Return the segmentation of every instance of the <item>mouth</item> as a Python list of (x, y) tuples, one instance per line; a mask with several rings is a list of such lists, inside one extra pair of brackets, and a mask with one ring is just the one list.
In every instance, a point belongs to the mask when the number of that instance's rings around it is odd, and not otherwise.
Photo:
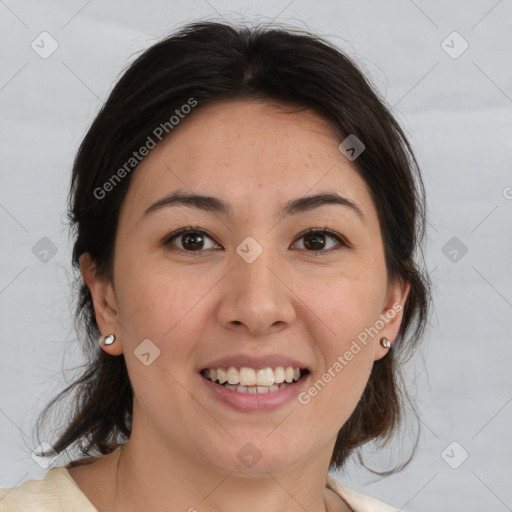
[(273, 368), (269, 367), (256, 369), (247, 367), (211, 368), (205, 368), (200, 371), (200, 375), (205, 379), (218, 385), (239, 393), (250, 394), (260, 394), (273, 393), (292, 386), (303, 379), (310, 373), (307, 368), (287, 367), (280, 366)]

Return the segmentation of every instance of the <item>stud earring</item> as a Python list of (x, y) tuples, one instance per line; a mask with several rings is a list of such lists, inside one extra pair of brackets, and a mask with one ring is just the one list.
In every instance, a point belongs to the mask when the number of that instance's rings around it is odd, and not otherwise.
[(383, 336), (380, 340), (381, 345), (385, 348), (388, 349), (391, 347), (391, 343), (390, 340), (384, 337)]
[(102, 339), (102, 344), (108, 346), (114, 343), (116, 338), (114, 334), (110, 334)]

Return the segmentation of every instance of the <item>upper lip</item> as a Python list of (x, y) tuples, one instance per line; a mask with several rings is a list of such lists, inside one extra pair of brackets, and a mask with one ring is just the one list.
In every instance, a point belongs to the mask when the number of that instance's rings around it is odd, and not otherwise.
[(199, 371), (209, 368), (213, 369), (234, 367), (237, 368), (246, 367), (255, 369), (283, 367), (290, 367), (304, 369), (309, 368), (304, 363), (296, 359), (281, 355), (269, 355), (256, 357), (242, 354), (219, 358), (207, 363), (199, 368)]

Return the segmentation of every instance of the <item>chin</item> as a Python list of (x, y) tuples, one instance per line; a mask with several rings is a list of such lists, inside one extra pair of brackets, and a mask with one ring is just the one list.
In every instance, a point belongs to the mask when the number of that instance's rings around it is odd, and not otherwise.
[(278, 472), (287, 470), (295, 464), (299, 464), (299, 449), (304, 447), (305, 440), (301, 442), (295, 438), (292, 446), (286, 446), (279, 437), (273, 440), (264, 438), (269, 435), (269, 428), (262, 437), (254, 437), (252, 441), (246, 436), (242, 439), (230, 438), (229, 445), (215, 453), (209, 453), (211, 464), (221, 471), (226, 472), (233, 472), (242, 475), (254, 475)]

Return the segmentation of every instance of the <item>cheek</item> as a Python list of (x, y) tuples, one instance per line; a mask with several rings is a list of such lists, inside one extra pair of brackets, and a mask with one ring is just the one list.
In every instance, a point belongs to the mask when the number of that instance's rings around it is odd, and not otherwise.
[[(135, 258), (132, 260), (119, 261), (118, 273), (120, 278), (116, 285), (116, 294), (118, 298), (119, 323), (124, 332), (123, 343), (125, 358), (132, 385), (140, 403), (158, 417), (162, 412), (162, 400), (169, 395), (175, 397), (165, 405), (169, 410), (168, 414), (177, 413), (190, 397), (182, 388), (190, 378), (201, 325), (198, 318), (200, 301), (208, 287), (203, 286), (205, 280), (197, 280), (197, 272), (174, 272), (164, 265), (138, 262)], [(150, 353), (151, 360), (157, 354), (153, 362), (146, 367), (137, 356), (142, 341), (148, 339), (155, 345), (156, 349), (149, 345), (145, 351)]]
[(321, 356), (325, 362), (325, 366), (312, 374), (309, 385), (299, 397), (299, 403), (309, 408), (311, 417), (320, 419), (317, 423), (318, 428), (329, 425), (331, 431), (338, 429), (347, 421), (355, 408), (365, 388), (373, 366), (374, 354), (372, 345), (358, 342), (355, 337), (347, 336), (324, 338), (317, 348), (322, 352)]
[(379, 317), (385, 286), (383, 277), (366, 270), (349, 274), (344, 274), (328, 279), (309, 281), (301, 290), (300, 295), (303, 300), (305, 311), (310, 310), (309, 316), (315, 315), (318, 319), (318, 323), (324, 328), (333, 350), (342, 350), (350, 340), (354, 339), (367, 328), (373, 325)]
[(184, 325), (191, 325), (190, 318), (197, 314), (197, 306), (205, 294), (205, 290), (210, 289), (212, 285), (206, 276), (198, 278), (197, 268), (182, 269), (172, 268), (165, 262), (154, 262), (140, 258), (134, 257), (119, 262), (118, 269), (119, 279), (116, 283), (116, 294), (118, 301), (120, 320), (128, 326), (131, 326), (131, 330), (139, 335), (152, 336), (162, 341), (172, 333), (174, 329), (182, 329)]
[[(212, 312), (204, 309), (208, 301), (208, 291), (212, 289), (218, 280), (218, 276), (198, 275), (198, 270), (192, 266), (187, 269), (181, 268), (177, 271), (165, 262), (139, 264), (135, 260), (132, 266), (129, 261), (119, 263), (119, 273), (124, 272), (123, 278), (116, 287), (119, 309), (119, 322), (123, 330), (123, 344), (126, 348), (125, 357), (133, 387), (144, 402), (152, 403), (159, 400), (155, 396), (163, 396), (170, 393), (176, 398), (176, 403), (168, 407), (177, 406), (183, 400), (188, 400), (188, 396), (178, 383), (185, 385), (194, 374), (194, 368), (199, 341), (204, 338), (203, 332)], [(150, 349), (159, 357), (147, 367), (140, 363), (136, 356), (140, 351), (141, 342), (148, 339), (157, 347)], [(153, 403), (158, 411), (158, 403)]]
[(358, 401), (363, 392), (373, 366), (375, 340), (368, 333), (379, 317), (383, 291), (385, 286), (382, 277), (369, 272), (361, 272), (359, 277), (355, 274), (345, 275), (322, 285), (316, 284), (303, 289), (301, 293), (306, 297), (303, 314), (308, 316), (315, 327), (312, 334), (313, 348), (316, 353), (316, 360), (322, 361), (323, 365), (315, 375), (311, 386), (307, 391), (304, 401), (316, 402), (315, 406), (337, 417), (341, 415), (346, 420)]

